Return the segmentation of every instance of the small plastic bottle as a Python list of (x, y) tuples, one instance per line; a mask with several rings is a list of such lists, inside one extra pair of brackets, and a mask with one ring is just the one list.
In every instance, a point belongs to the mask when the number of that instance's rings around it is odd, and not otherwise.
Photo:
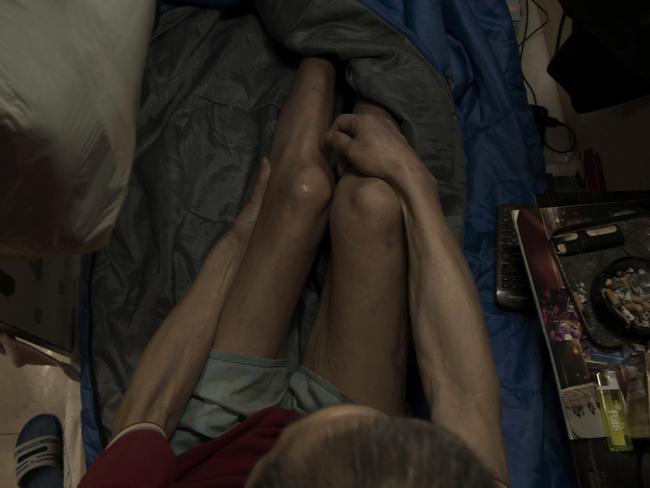
[(625, 401), (618, 382), (615, 371), (609, 370), (600, 371), (596, 376), (600, 395), (602, 420), (606, 430), (608, 446), (611, 451), (629, 451), (633, 450), (633, 446), (628, 426)]

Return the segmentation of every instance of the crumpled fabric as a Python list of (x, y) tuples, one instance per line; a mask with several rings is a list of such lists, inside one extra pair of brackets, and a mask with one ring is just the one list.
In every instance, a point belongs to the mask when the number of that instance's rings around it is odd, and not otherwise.
[(0, 255), (39, 256), (91, 252), (107, 244), (125, 198), (135, 150), (136, 118), (140, 94), (140, 84), (155, 12), (155, 0), (117, 0), (109, 2), (101, 0), (43, 2), (39, 0), (0, 0)]

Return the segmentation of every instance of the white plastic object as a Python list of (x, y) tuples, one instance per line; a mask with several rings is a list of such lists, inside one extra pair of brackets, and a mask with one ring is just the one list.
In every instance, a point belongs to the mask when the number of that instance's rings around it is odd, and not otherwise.
[(137, 114), (143, 70), (155, 14), (155, 0), (56, 0), (0, 0), (0, 255), (36, 255), (69, 254), (93, 251), (107, 243), (124, 199), (134, 156)]

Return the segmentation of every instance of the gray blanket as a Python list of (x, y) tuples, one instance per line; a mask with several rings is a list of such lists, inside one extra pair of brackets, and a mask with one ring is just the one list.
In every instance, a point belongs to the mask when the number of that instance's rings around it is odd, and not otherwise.
[[(219, 11), (188, 8), (174, 9), (163, 15), (151, 41), (143, 85), (136, 157), (127, 198), (109, 246), (96, 255), (92, 286), (92, 343), (94, 378), (103, 428), (109, 434), (112, 418), (144, 347), (161, 322), (190, 286), (211, 246), (229, 229), (244, 199), (259, 159), (269, 151), (274, 126), (301, 56), (323, 54), (337, 59), (348, 88), (386, 106), (397, 117), (408, 140), (438, 180), (447, 220), (458, 237), (462, 234), (465, 182), (463, 153), (455, 109), (446, 82), (408, 41), (357, 0), (260, 0), (254, 10)], [(318, 280), (310, 278), (295, 315), (295, 327), (307, 329), (318, 307)], [(339, 100), (347, 91), (342, 85)], [(317, 262), (326, 262), (322, 252)]]

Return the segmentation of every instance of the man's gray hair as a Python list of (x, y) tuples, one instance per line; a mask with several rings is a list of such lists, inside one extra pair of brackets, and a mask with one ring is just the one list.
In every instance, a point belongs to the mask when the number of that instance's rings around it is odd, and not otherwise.
[(491, 477), (468, 446), (456, 436), (440, 426), (417, 419), (403, 418), (377, 417), (342, 430), (328, 434), (308, 447), (298, 457), (277, 455), (262, 466), (252, 487), (257, 488), (420, 488), (455, 488), (483, 488), (496, 486)]

